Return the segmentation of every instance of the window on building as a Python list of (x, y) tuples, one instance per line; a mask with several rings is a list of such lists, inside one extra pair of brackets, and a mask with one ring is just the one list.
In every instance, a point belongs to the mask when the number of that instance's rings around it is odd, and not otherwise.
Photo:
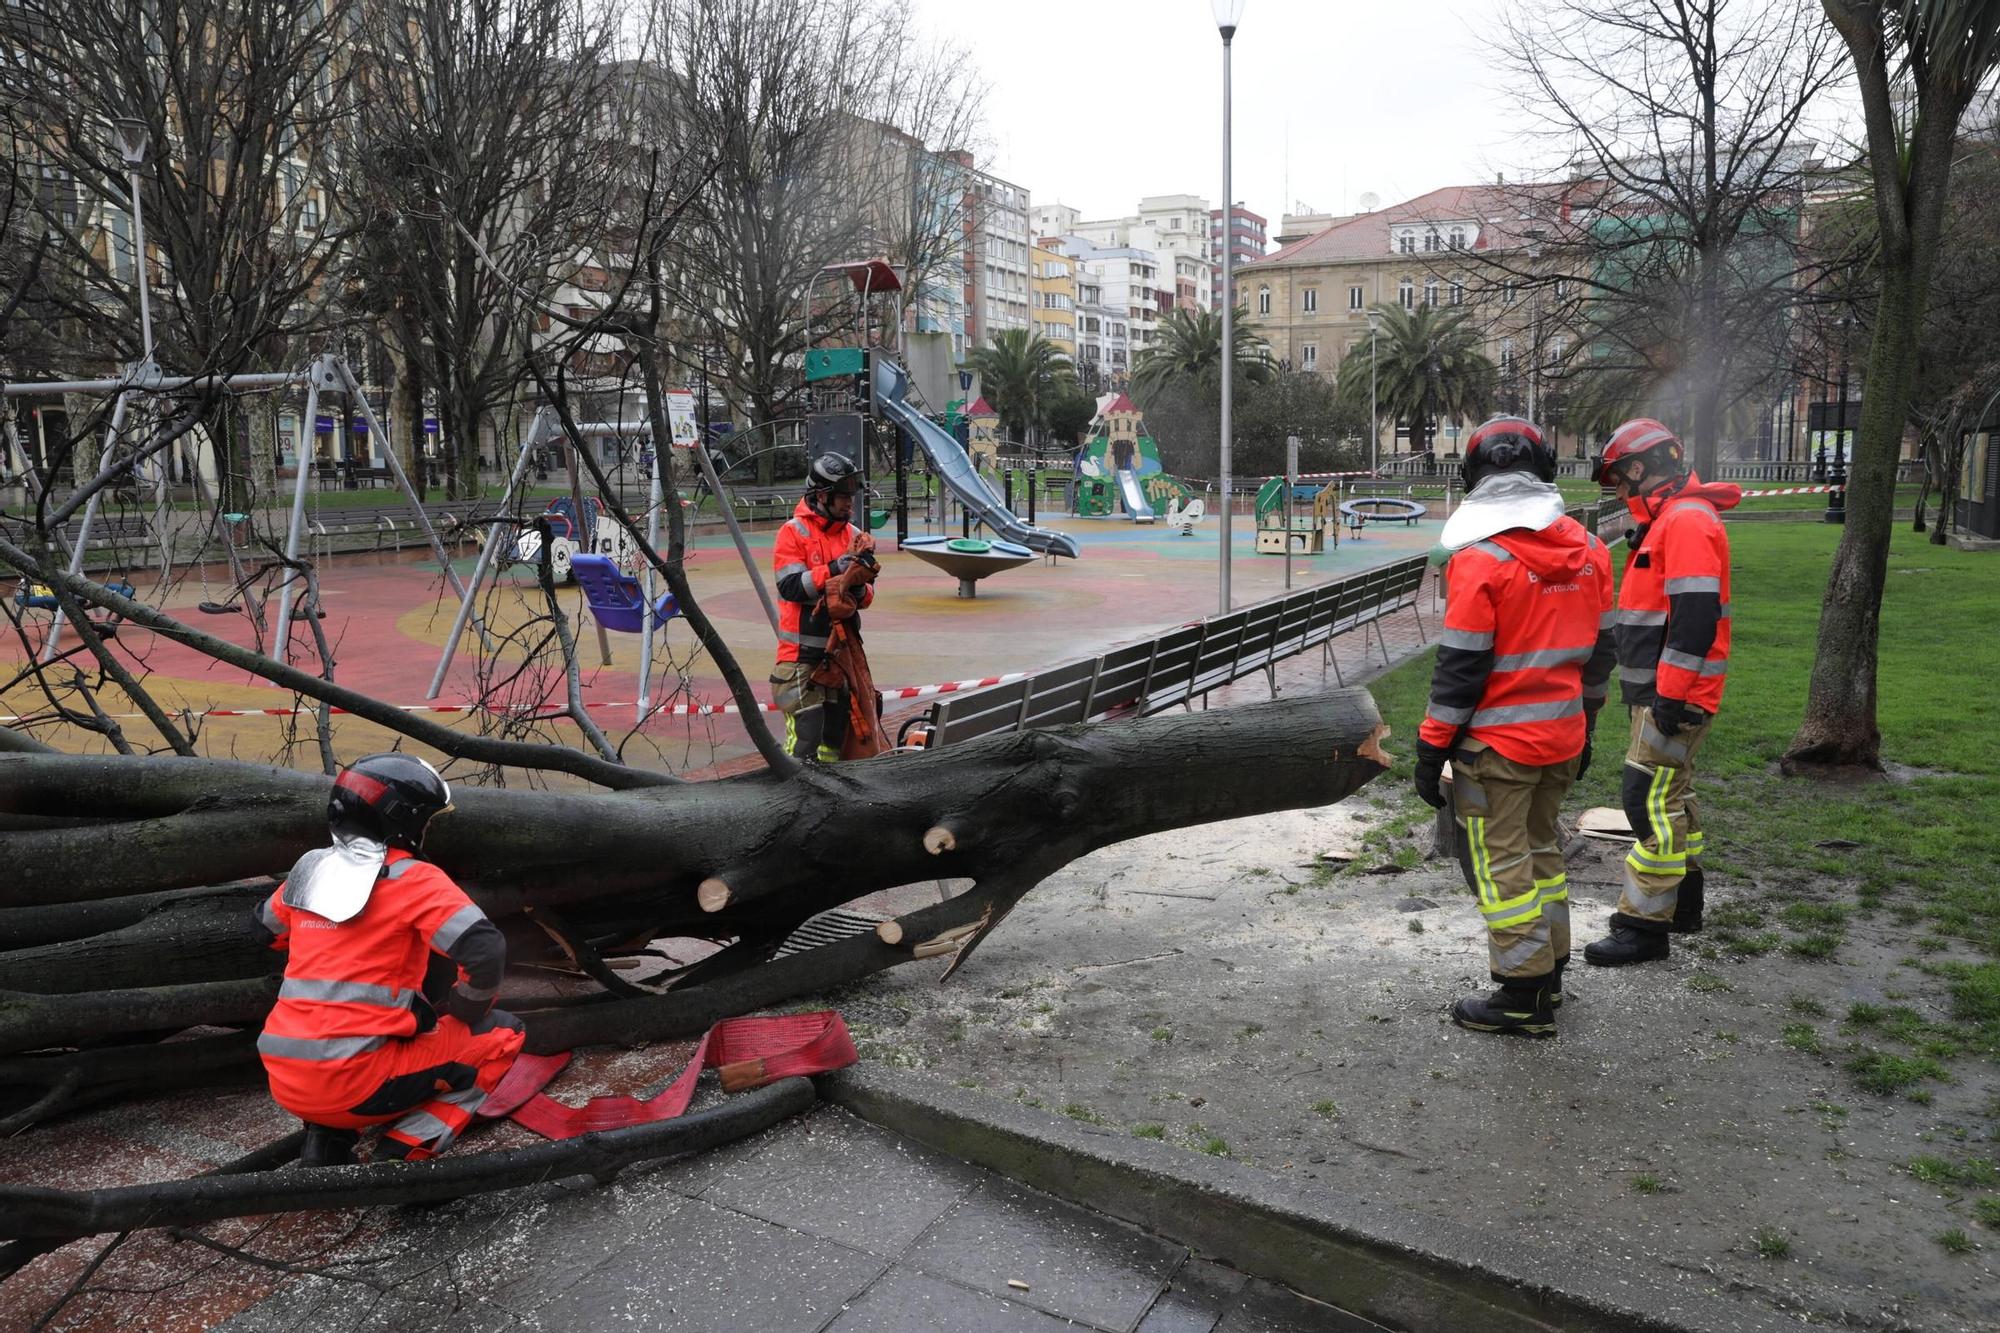
[(1439, 293), (1439, 283), (1435, 278), (1426, 280), (1424, 292), (1424, 304), (1428, 307), (1435, 308), (1439, 303), (1438, 299)]
[(1503, 284), (1502, 301), (1503, 305), (1510, 305), (1515, 302), (1517, 294), (1517, 287), (1515, 282), (1509, 280)]
[(1268, 287), (1260, 287), (1258, 295), (1258, 314), (1267, 316), (1271, 310), (1271, 294)]
[(1434, 252), (1439, 249), (1440, 238), (1438, 232), (1433, 229), (1427, 231), (1424, 236), (1423, 246), (1424, 252)]
[(1349, 291), (1349, 297), (1348, 310), (1353, 311), (1361, 311), (1364, 307), (1364, 288), (1359, 285), (1351, 285)]
[(1415, 237), (1413, 233), (1404, 233), (1399, 239), (1398, 248), (1401, 253), (1408, 254), (1415, 253)]
[(1415, 309), (1415, 287), (1413, 279), (1405, 277), (1399, 280), (1398, 289), (1399, 304), (1406, 310)]
[(1464, 299), (1464, 286), (1462, 282), (1453, 281), (1450, 287), (1450, 305), (1455, 306), (1462, 306)]
[(1559, 335), (1552, 338), (1550, 348), (1549, 361), (1550, 365), (1559, 365), (1563, 362), (1566, 351), (1566, 339)]
[(106, 205), (105, 211), (109, 235), (108, 248), (111, 276), (116, 282), (129, 283), (134, 280), (136, 272), (133, 235), (130, 216), (114, 206)]
[(1451, 250), (1461, 250), (1465, 248), (1465, 234), (1463, 229), (1459, 227), (1453, 227), (1450, 232), (1449, 241)]
[(1557, 279), (1553, 285), (1554, 296), (1557, 301), (1561, 301), (1567, 298), (1569, 285), (1567, 279)]
[(1301, 362), (1302, 368), (1309, 371), (1316, 369), (1318, 354), (1317, 344), (1307, 343), (1301, 346)]
[(1503, 375), (1512, 374), (1514, 355), (1514, 342), (1512, 338), (1503, 338), (1500, 343), (1499, 356), (1499, 369)]
[(1308, 288), (1304, 290), (1302, 299), (1304, 312), (1309, 314), (1317, 312), (1317, 290), (1313, 288)]

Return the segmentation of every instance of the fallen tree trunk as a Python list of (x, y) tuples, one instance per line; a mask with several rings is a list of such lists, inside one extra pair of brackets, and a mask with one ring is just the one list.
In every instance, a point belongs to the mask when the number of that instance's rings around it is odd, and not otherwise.
[[(1344, 690), (1237, 708), (996, 737), (942, 750), (804, 770), (790, 779), (763, 775), (612, 794), (570, 795), (499, 789), (463, 789), (426, 848), (508, 932), (516, 961), (631, 953), (657, 938), (694, 937), (735, 941), (661, 993), (528, 1014), (535, 1049), (693, 1035), (721, 1018), (840, 984), (928, 951), (966, 957), (1024, 894), (1054, 870), (1095, 848), (1162, 830), (1339, 800), (1383, 770), (1379, 717), (1366, 691)], [(257, 888), (168, 895), (160, 891), (282, 874), (300, 853), (323, 843), (328, 778), (286, 770), (198, 759), (0, 754), (0, 812), (112, 819), (110, 827), (29, 829), (6, 837), (14, 873), (0, 896), (1, 921), (29, 910), (68, 914), (81, 930), (112, 920), (115, 928), (0, 952), (0, 1053), (158, 1033), (163, 1017), (180, 1026), (254, 1024), (247, 984), (276, 973), (283, 960), (256, 942), (246, 907)], [(914, 914), (893, 930), (769, 961), (770, 952), (805, 919), (879, 889), (947, 877), (974, 881), (969, 893)], [(108, 905), (147, 894), (136, 920)], [(560, 909), (546, 932), (536, 909)]]

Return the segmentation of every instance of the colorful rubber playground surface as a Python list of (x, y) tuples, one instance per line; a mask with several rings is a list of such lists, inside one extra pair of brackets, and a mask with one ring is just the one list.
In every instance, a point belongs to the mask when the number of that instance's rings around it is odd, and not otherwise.
[[(1212, 515), (1186, 536), (1120, 519), (1040, 519), (1043, 524), (1075, 535), (1083, 551), (1078, 560), (1038, 560), (980, 581), (976, 599), (960, 598), (955, 579), (895, 549), (894, 526), (878, 534), (882, 569), (875, 606), (865, 615), (865, 637), (877, 684), (885, 690), (963, 681), (1037, 669), (1217, 613), (1219, 528)], [(516, 675), (525, 651), (507, 636), (545, 609), (528, 565), (514, 565), (489, 578), (479, 605), (500, 645), (484, 655), (469, 630), (436, 700), (425, 698), (458, 605), (431, 552), (336, 554), (321, 576), (326, 631), (340, 683), (400, 707), (449, 709), (435, 719), (458, 728), (477, 725), (463, 708), (481, 697), (481, 681), (515, 676), (509, 704), (560, 705), (564, 689), (557, 669)], [(309, 739), (309, 720), (275, 715), (219, 716), (215, 710), (290, 710), (292, 694), (130, 624), (116, 638), (117, 650), (163, 706), (198, 714), (206, 753), (264, 760), (276, 754), (288, 731)], [(702, 527), (691, 542), (687, 566), (694, 593), (763, 697), (775, 639), (734, 546), (721, 527)], [(627, 761), (691, 771), (727, 764), (750, 752), (736, 717), (680, 711), (653, 714), (626, 746)], [(637, 635), (608, 633), (611, 665), (603, 665), (594, 624), (576, 620), (583, 695), (591, 715), (616, 745), (635, 729), (640, 651)], [(1434, 514), (1414, 525), (1374, 525), (1321, 554), (1291, 557), (1292, 585), (1298, 588), (1427, 551), (1442, 523)], [(684, 621), (672, 620), (655, 637), (653, 700), (682, 708), (730, 702), (719, 674)], [(255, 636), (245, 616), (201, 614), (202, 580), (186, 573), (165, 594), (147, 574), (128, 575), (141, 597), (207, 633), (249, 646)], [(1286, 560), (1256, 553), (1254, 519), (1240, 513), (1233, 522), (1232, 594), (1238, 607), (1283, 591)], [(395, 739), (385, 729), (352, 717), (335, 717), (335, 742), (343, 755)], [(0, 693), (0, 715), (40, 713), (47, 707), (28, 684)], [(774, 524), (759, 524), (748, 533), (751, 551), (768, 584)], [(38, 733), (63, 749), (104, 749), (100, 738), (66, 728)], [(317, 672), (318, 661), (303, 627), (294, 633), (293, 664)], [(137, 712), (114, 689), (99, 696), (107, 712)], [(565, 586), (559, 596), (572, 618), (584, 605), (581, 591)], [(123, 722), (142, 745), (152, 736), (143, 718)], [(10, 678), (22, 664), (18, 642), (4, 649)], [(554, 722), (550, 734), (580, 740), (572, 723)], [(472, 552), (453, 562), (462, 580), (473, 572)], [(890, 705), (891, 720), (923, 705), (914, 700)]]

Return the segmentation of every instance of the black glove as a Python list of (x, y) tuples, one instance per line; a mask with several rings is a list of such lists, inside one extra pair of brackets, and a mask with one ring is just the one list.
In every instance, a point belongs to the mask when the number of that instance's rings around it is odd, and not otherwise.
[(1654, 726), (1663, 736), (1670, 737), (1676, 736), (1683, 729), (1695, 723), (1684, 700), (1662, 697), (1657, 697), (1651, 708), (1651, 715)]
[(829, 566), (830, 575), (837, 576), (845, 573), (853, 562), (853, 558), (848, 555), (842, 555), (833, 560)]
[(1443, 808), (1447, 802), (1441, 788), (1442, 770), (1449, 756), (1449, 748), (1437, 746), (1418, 740), (1414, 785), (1419, 796), (1432, 808)]

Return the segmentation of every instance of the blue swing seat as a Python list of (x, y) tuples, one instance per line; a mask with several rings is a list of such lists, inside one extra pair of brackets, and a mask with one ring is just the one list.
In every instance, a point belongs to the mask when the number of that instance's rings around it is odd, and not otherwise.
[[(606, 629), (628, 633), (643, 632), (645, 603), (636, 578), (623, 572), (608, 557), (578, 552), (572, 559), (573, 574), (584, 594), (594, 618)], [(669, 592), (658, 597), (653, 608), (656, 626), (680, 614), (676, 598)]]

